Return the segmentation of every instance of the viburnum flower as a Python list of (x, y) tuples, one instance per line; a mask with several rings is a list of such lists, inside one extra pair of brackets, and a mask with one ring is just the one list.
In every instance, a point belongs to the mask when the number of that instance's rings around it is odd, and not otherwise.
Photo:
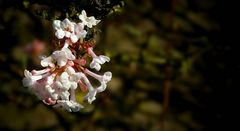
[(101, 68), (101, 64), (105, 64), (103, 63), (111, 61), (110, 60), (110, 58), (106, 56), (102, 55), (98, 56), (94, 53), (92, 48), (88, 48), (88, 52), (92, 57), (93, 59), (91, 63), (90, 64), (90, 68), (93, 68), (97, 70), (98, 72)]
[(84, 38), (86, 36), (87, 32), (88, 31), (84, 30), (84, 24), (82, 23), (75, 24), (77, 23), (73, 22), (72, 22), (67, 18), (62, 21), (58, 20), (54, 20), (53, 23), (53, 28), (56, 30), (55, 35), (58, 39), (63, 39), (64, 37), (68, 38), (74, 43), (76, 43), (79, 39), (80, 38)]
[(85, 11), (86, 10), (82, 10), (81, 14), (79, 16), (80, 21), (81, 20), (83, 24), (90, 28), (91, 28), (96, 25), (100, 22), (100, 20), (96, 20), (95, 17), (91, 16), (92, 17), (87, 17), (87, 15)]
[[(84, 28), (84, 26), (91, 28), (99, 23), (101, 21), (95, 19), (94, 16), (87, 17), (86, 12), (83, 10), (80, 16), (81, 22), (77, 23), (71, 21), (67, 18), (62, 21), (58, 20), (53, 20), (53, 27), (55, 31), (55, 36), (59, 39), (59, 43), (57, 49), (53, 51), (51, 55), (46, 57), (42, 57), (40, 64), (45, 69), (39, 70), (32, 70), (31, 72), (27, 70), (24, 71), (23, 86), (27, 87), (28, 89), (47, 105), (51, 105), (55, 108), (63, 108), (70, 112), (76, 112), (85, 107), (79, 103), (76, 99), (76, 91), (79, 87), (83, 92), (87, 92), (84, 98), (90, 105), (97, 97), (97, 94), (104, 91), (112, 77), (112, 74), (109, 70), (101, 75), (91, 71), (88, 67), (99, 71), (104, 63), (110, 61), (109, 57), (102, 55), (97, 56), (93, 50), (94, 40), (94, 34), (89, 36), (93, 36), (92, 38), (85, 38), (88, 32)], [(100, 85), (98, 86), (92, 85), (88, 78), (89, 76), (99, 81)], [(86, 57), (92, 57), (92, 62), (87, 62), (88, 58)], [(88, 66), (87, 63), (91, 63)]]
[(82, 23), (77, 23), (79, 24), (75, 24), (74, 32), (75, 30), (74, 35), (73, 33), (71, 37), (70, 37), (72, 42), (74, 43), (78, 41), (79, 39), (84, 38), (85, 38), (85, 37), (87, 33), (85, 29), (84, 31), (84, 24)]
[[(57, 61), (57, 65), (61, 67), (66, 65), (67, 61), (70, 60), (74, 60), (75, 58), (75, 57), (72, 53), (70, 49), (64, 46), (60, 51), (54, 51), (52, 55), (52, 58), (56, 60)], [(66, 42), (65, 45), (67, 45)]]
[(92, 72), (90, 70), (86, 69), (85, 68), (85, 73), (93, 77), (98, 80), (101, 84), (97, 89), (97, 92), (101, 92), (105, 90), (106, 88), (106, 84), (110, 81), (112, 77), (112, 73), (110, 72), (109, 71), (104, 73), (104, 75), (102, 75), (102, 76)]
[(47, 66), (51, 67), (55, 67), (54, 60), (52, 57), (53, 56), (48, 56), (50, 57), (43, 57), (41, 61), (41, 66), (44, 67), (49, 67)]

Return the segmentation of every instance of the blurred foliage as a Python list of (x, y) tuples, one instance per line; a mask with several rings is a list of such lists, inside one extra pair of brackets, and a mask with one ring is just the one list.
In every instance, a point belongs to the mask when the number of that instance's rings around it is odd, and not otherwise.
[[(227, 71), (225, 76), (224, 71), (229, 65), (221, 60), (224, 53), (232, 52), (230, 46), (221, 44), (218, 32), (222, 29), (220, 21), (221, 17), (219, 13), (219, 3), (215, 0), (209, 1), (203, 0), (120, 0), (8, 0), (2, 0), (0, 4), (0, 28), (1, 44), (5, 48), (0, 48), (0, 61), (1, 67), (0, 74), (0, 129), (7, 130), (104, 130), (138, 130), (163, 131), (212, 130), (220, 127), (218, 123), (224, 118), (221, 107), (224, 100), (221, 93), (225, 91), (225, 87), (232, 86), (233, 80)], [(77, 16), (84, 8), (88, 14), (103, 20), (98, 27), (99, 31), (96, 50), (99, 55), (105, 53), (111, 57), (111, 62), (104, 65), (103, 71), (109, 70), (113, 72), (113, 78), (106, 91), (98, 95), (92, 105), (85, 103), (86, 108), (77, 113), (70, 113), (57, 109), (53, 109), (45, 105), (23, 87), (21, 82), (24, 68), (31, 69), (39, 68), (39, 55), (49, 55), (54, 47), (51, 43), (53, 38), (51, 23), (54, 19), (62, 19), (66, 17), (77, 21)], [(31, 44), (37, 41), (43, 44), (44, 50), (26, 52), (27, 45), (31, 49)]]

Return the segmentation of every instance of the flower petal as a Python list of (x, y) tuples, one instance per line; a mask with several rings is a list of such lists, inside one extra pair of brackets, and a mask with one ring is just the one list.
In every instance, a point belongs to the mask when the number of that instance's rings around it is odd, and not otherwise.
[(61, 30), (57, 30), (55, 34), (55, 35), (58, 39), (62, 39), (65, 35), (65, 32), (64, 31), (60, 29)]
[(90, 64), (90, 68), (93, 68), (97, 70), (98, 72), (101, 68), (101, 65), (98, 63), (94, 61), (93, 60)]
[(89, 104), (90, 104), (97, 98), (95, 97), (97, 93), (97, 90), (93, 89), (95, 90), (89, 91), (89, 92), (84, 98), (86, 101), (87, 99)]
[(59, 20), (54, 20), (53, 23), (53, 27), (56, 31), (57, 30), (61, 29), (61, 21)]
[(78, 37), (75, 35), (71, 35), (70, 38), (72, 42), (72, 43), (76, 43), (78, 41)]
[(101, 55), (98, 57), (102, 63), (103, 65), (105, 62), (109, 62), (110, 60), (110, 58), (104, 55)]
[(49, 67), (47, 66), (51, 67), (54, 67), (53, 59), (50, 55), (49, 57), (47, 57), (41, 60), (41, 65), (44, 67)]
[(59, 59), (57, 62), (57, 64), (61, 67), (65, 66), (67, 62), (67, 59)]
[(108, 71), (109, 72), (105, 72), (102, 79), (103, 79), (103, 82), (106, 83), (110, 81), (112, 77), (112, 73)]
[(65, 109), (70, 112), (77, 112), (78, 111), (82, 108), (84, 107), (78, 103), (74, 101), (60, 100), (58, 100), (56, 105), (52, 106), (56, 108), (61, 107)]
[(74, 56), (69, 48), (62, 48), (62, 50), (65, 54), (66, 58), (70, 60), (74, 60), (75, 58), (75, 56)]
[(101, 83), (101, 85), (97, 88), (96, 89), (98, 93), (105, 91), (106, 87), (107, 87), (106, 83)]

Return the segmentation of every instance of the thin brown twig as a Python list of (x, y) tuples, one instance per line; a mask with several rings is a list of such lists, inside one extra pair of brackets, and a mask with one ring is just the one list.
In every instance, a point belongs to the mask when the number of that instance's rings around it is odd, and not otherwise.
[[(171, 70), (171, 66), (167, 65), (165, 69), (165, 78), (166, 78), (163, 83), (163, 114), (160, 120), (161, 128), (162, 131), (163, 131), (165, 130), (165, 126), (164, 122), (165, 124), (166, 115), (169, 109), (170, 96), (171, 88), (171, 74), (172, 74)], [(171, 3), (171, 15), (170, 19), (172, 27), (171, 29), (173, 33), (176, 31), (173, 27), (175, 15), (175, 7), (177, 3), (177, 0), (172, 0)], [(170, 49), (172, 48), (172, 42), (169, 42), (167, 48), (166, 52), (169, 53), (170, 53)]]

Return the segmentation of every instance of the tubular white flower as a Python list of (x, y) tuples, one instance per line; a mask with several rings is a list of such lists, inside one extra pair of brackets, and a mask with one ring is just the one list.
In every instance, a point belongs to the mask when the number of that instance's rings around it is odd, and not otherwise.
[(90, 104), (96, 99), (95, 95), (96, 97), (97, 90), (93, 88), (93, 87), (86, 76), (84, 76), (86, 75), (82, 73), (82, 79), (89, 91), (87, 95), (83, 97), (85, 98), (84, 99), (88, 101), (89, 105)]
[(95, 60), (94, 58), (90, 64), (90, 68), (93, 68), (98, 71), (101, 69), (101, 65), (97, 62)]
[(61, 27), (61, 21), (59, 20), (54, 20), (53, 23), (53, 28), (56, 30), (55, 35), (58, 39), (62, 39), (65, 35), (65, 33), (63, 29)]
[(61, 26), (65, 33), (65, 37), (69, 38), (70, 37), (73, 32), (74, 34), (74, 27), (75, 23), (70, 21), (70, 20), (66, 18), (67, 19), (65, 19), (61, 22)]
[(100, 21), (101, 20), (96, 20), (94, 16), (89, 17), (88, 18), (86, 13), (85, 10), (82, 10), (81, 14), (79, 16), (80, 21), (81, 20), (83, 24), (90, 28), (93, 28), (91, 27), (97, 25)]
[(80, 79), (81, 78), (81, 74), (80, 73), (76, 73), (72, 67), (67, 67), (66, 71), (64, 72), (57, 78), (53, 88), (55, 89), (54, 95), (55, 94), (61, 98), (61, 99), (68, 100), (69, 98), (69, 90), (75, 90), (77, 87), (78, 86), (77, 83)]
[(53, 27), (56, 31), (57, 30), (61, 29), (61, 21), (59, 20), (54, 20), (53, 23)]
[(85, 38), (87, 33), (85, 29), (84, 31), (84, 24), (82, 23), (77, 23), (79, 24), (75, 24), (74, 28), (75, 27), (74, 29), (75, 33), (71, 34), (70, 38), (73, 43), (75, 43), (81, 38)]
[(107, 73), (106, 71), (102, 77), (101, 77), (99, 81), (101, 81), (105, 83), (109, 82), (110, 81), (112, 77), (112, 74), (109, 70)]
[(24, 70), (24, 75), (25, 77), (22, 82), (23, 82), (23, 86), (25, 87), (29, 87), (35, 84), (36, 81), (41, 79), (44, 77), (41, 75), (35, 75), (35, 76), (27, 70)]
[(31, 74), (36, 75), (34, 76), (38, 75), (42, 75), (49, 72), (50, 70), (50, 68), (46, 68), (42, 70), (32, 70)]
[(112, 73), (110, 72), (109, 71), (104, 73), (104, 75), (101, 75), (103, 76), (94, 73), (87, 69), (85, 69), (85, 73), (93, 77), (98, 80), (101, 84), (97, 89), (96, 87), (96, 89), (98, 93), (101, 92), (105, 90), (107, 86), (106, 84), (110, 81), (112, 77)]
[(105, 64), (103, 63), (111, 61), (110, 60), (110, 58), (106, 56), (102, 55), (94, 57), (91, 63), (90, 64), (90, 68), (93, 68), (97, 70), (98, 72), (101, 68), (101, 64)]
[[(49, 73), (44, 73), (48, 71), (47, 68), (46, 70), (36, 71), (32, 71), (37, 74), (36, 75), (36, 76), (33, 75), (29, 72), (25, 70), (25, 74), (26, 78), (23, 79), (23, 82), (24, 86), (27, 86), (29, 90), (30, 91), (36, 95), (40, 100), (45, 100), (50, 99), (48, 98), (54, 99), (54, 96), (51, 94), (55, 91), (50, 87), (52, 85), (53, 81), (54, 75), (50, 75)], [(44, 74), (41, 74), (42, 73)], [(42, 75), (39, 75), (40, 74)]]
[(54, 20), (53, 23), (53, 28), (56, 30), (55, 35), (58, 39), (61, 39), (65, 37), (67, 38), (71, 38), (72, 42), (74, 43), (78, 40), (74, 39), (75, 29), (75, 27), (76, 23), (70, 21), (69, 19), (65, 18), (62, 22), (59, 20)]
[(86, 85), (89, 91), (93, 91), (94, 89), (92, 85), (88, 79), (85, 75), (86, 74), (81, 73), (82, 75), (82, 79), (83, 81)]
[(67, 18), (65, 18), (60, 24), (62, 29), (65, 29), (67, 31), (73, 31), (74, 29), (74, 22), (72, 22)]
[(61, 107), (65, 109), (70, 112), (76, 112), (80, 110), (82, 107), (83, 109), (83, 106), (76, 102), (75, 94), (75, 90), (74, 89), (70, 89), (70, 95), (71, 93), (70, 100), (69, 99), (57, 100), (57, 104), (52, 107), (58, 108), (56, 107)]
[(67, 91), (62, 91), (58, 94), (59, 96), (62, 100), (69, 100), (70, 93)]
[(102, 75), (102, 76), (90, 71), (91, 70), (85, 69), (85, 73), (86, 73), (91, 76), (95, 78), (100, 82), (106, 83), (110, 81), (112, 77), (112, 73), (108, 71), (103, 74), (105, 75)]
[(63, 100), (69, 100), (69, 96), (70, 94), (67, 89), (66, 91), (63, 87), (62, 83), (58, 81), (56, 81), (53, 85), (53, 87), (52, 87), (54, 90), (53, 94), (54, 98), (60, 99), (59, 98)]
[(69, 90), (70, 86), (71, 88), (71, 83), (69, 81), (69, 76), (67, 72), (63, 72), (60, 76), (56, 81), (56, 83), (60, 89), (61, 88), (63, 90)]
[(100, 83), (102, 84), (98, 87), (96, 89), (98, 93), (102, 92), (106, 90), (107, 84), (105, 83)]
[(71, 50), (66, 47), (64, 47), (59, 51), (55, 51), (53, 52), (52, 57), (53, 58), (57, 61), (57, 64), (61, 67), (65, 66), (66, 65), (68, 60), (74, 60), (75, 58), (76, 57), (72, 54)]
[(89, 105), (90, 104), (96, 99), (95, 95), (96, 97), (97, 91), (96, 89), (93, 90), (88, 92), (88, 93), (85, 97), (84, 95), (84, 99), (88, 101)]
[(79, 39), (76, 35), (71, 35), (70, 38), (72, 42), (72, 43), (76, 43)]
[(47, 66), (51, 67), (55, 67), (54, 61), (52, 57), (53, 56), (48, 56), (50, 57), (46, 57), (41, 60), (41, 65), (44, 67), (49, 67)]
[(104, 74), (99, 80), (101, 84), (97, 89), (98, 92), (102, 92), (105, 91), (105, 90), (107, 86), (106, 84), (110, 81), (112, 77), (112, 73), (110, 72), (105, 72)]
[(60, 39), (64, 38), (65, 34), (65, 33), (61, 28), (59, 31), (58, 29), (55, 33), (55, 36), (59, 39)]
[(110, 61), (110, 58), (106, 56), (102, 55), (98, 56), (94, 53), (92, 48), (88, 48), (88, 52), (93, 58), (92, 62), (90, 64), (90, 68), (93, 68), (98, 71), (101, 69), (101, 64), (105, 64), (103, 63), (108, 62)]
[(66, 71), (69, 75), (69, 82), (71, 83), (71, 87), (69, 88), (73, 89), (76, 89), (77, 87), (77, 82), (81, 79), (82, 75), (79, 71), (77, 74), (73, 68), (69, 66), (70, 67), (67, 67)]
[(44, 79), (38, 82), (43, 85), (42, 86), (41, 88), (40, 86), (41, 91), (40, 89), (40, 93), (38, 88), (38, 92), (37, 93), (41, 96), (41, 100), (49, 100), (49, 98), (52, 100), (56, 100), (57, 98), (56, 94), (54, 94), (55, 90), (55, 89), (52, 88), (53, 82), (54, 84), (54, 79), (56, 75), (57, 74), (52, 74), (49, 76), (44, 78)]

